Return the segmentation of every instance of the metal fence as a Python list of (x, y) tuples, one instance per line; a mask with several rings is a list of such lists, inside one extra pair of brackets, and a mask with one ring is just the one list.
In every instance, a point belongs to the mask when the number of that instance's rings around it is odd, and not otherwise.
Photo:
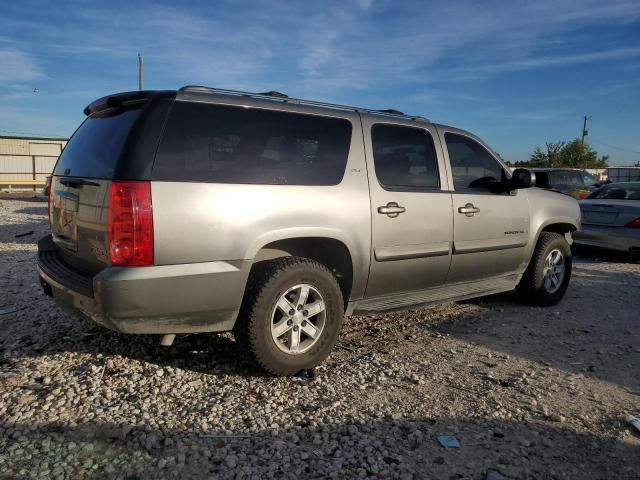
[[(0, 182), (6, 183), (12, 181), (45, 181), (47, 176), (51, 174), (59, 156), (47, 155), (4, 154), (0, 154)], [(36, 189), (36, 187), (27, 186), (26, 189)]]

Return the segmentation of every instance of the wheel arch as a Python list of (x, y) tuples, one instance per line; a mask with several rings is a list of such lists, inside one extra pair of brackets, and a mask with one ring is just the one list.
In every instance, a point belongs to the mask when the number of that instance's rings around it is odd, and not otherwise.
[(531, 249), (530, 256), (533, 252), (540, 238), (540, 235), (544, 232), (551, 232), (560, 234), (564, 236), (569, 244), (570, 246), (572, 243), (572, 239), (570, 234), (578, 230), (580, 225), (573, 219), (566, 217), (559, 217), (561, 218), (550, 219), (542, 223), (538, 229)]
[(353, 292), (354, 282), (354, 261), (350, 250), (344, 242), (333, 237), (321, 236), (303, 236), (277, 239), (264, 244), (253, 253), (253, 263), (271, 260), (287, 256), (295, 256), (307, 258), (318, 261), (330, 270), (336, 278), (342, 292), (345, 304), (349, 302)]
[(578, 230), (579, 226), (578, 222), (573, 218), (563, 216), (550, 218), (541, 223), (536, 230), (535, 235), (532, 237), (527, 254), (526, 260), (521, 267), (521, 271), (523, 274), (530, 262), (539, 240), (540, 236), (543, 232), (551, 232), (564, 235), (570, 245), (572, 243), (570, 234)]

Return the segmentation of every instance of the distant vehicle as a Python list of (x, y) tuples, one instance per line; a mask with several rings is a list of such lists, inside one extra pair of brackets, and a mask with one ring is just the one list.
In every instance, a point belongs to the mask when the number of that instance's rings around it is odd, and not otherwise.
[(275, 92), (259, 94), (186, 86), (178, 91), (121, 93), (101, 98), (84, 109), (87, 117), (65, 147), (54, 169), (50, 202), (51, 234), (40, 240), (38, 266), (42, 287), (60, 303), (107, 327), (126, 333), (161, 334), (166, 345), (179, 333), (233, 331), (245, 353), (272, 374), (293, 374), (321, 363), (336, 342), (345, 314), (367, 314), (482, 296), (517, 289), (522, 299), (533, 305), (554, 305), (563, 298), (571, 277), (571, 233), (579, 228), (580, 212), (577, 200), (535, 188), (532, 172), (517, 168), (512, 174), (486, 144), (468, 132), (391, 110), (379, 111), (294, 99)]
[(584, 199), (593, 191), (602, 185), (602, 182), (588, 172), (578, 169), (554, 169), (548, 168), (544, 169), (537, 168), (532, 169), (536, 175), (536, 186), (569, 195), (577, 199)]
[(582, 229), (574, 234), (575, 243), (603, 248), (635, 254), (640, 254), (640, 182), (624, 182), (605, 185), (592, 193), (587, 199), (579, 202), (582, 213)]

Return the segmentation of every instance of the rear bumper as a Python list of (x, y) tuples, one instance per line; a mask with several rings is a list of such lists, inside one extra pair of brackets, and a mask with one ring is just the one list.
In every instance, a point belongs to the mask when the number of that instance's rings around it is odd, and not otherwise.
[(142, 267), (108, 267), (93, 277), (87, 277), (72, 271), (56, 257), (54, 243), (49, 235), (39, 242), (38, 271), (41, 283), (46, 293), (50, 295), (62, 306), (77, 312), (103, 326), (119, 332), (142, 334), (167, 334), (228, 331), (232, 329), (239, 311), (246, 282), (251, 266), (251, 260), (207, 262), (203, 263)]
[(621, 227), (611, 227), (582, 224), (582, 229), (573, 234), (575, 244), (592, 246), (619, 251), (630, 253), (640, 253), (640, 229)]

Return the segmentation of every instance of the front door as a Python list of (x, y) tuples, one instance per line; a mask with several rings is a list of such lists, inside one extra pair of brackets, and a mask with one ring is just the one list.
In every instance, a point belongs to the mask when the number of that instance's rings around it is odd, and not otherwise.
[(521, 267), (526, 258), (526, 249), (529, 236), (529, 208), (526, 193), (517, 191), (497, 193), (487, 186), (494, 182), (504, 181), (509, 177), (503, 165), (479, 141), (464, 133), (439, 127), (440, 137), (451, 168), (453, 183), (454, 244), (450, 271), (447, 279), (447, 283), (488, 278), (513, 273)]
[(439, 153), (439, 142), (435, 128), (428, 124), (418, 128), (413, 124), (377, 122), (364, 118), (363, 122), (371, 200), (372, 224), (372, 244), (370, 273), (366, 294), (368, 298), (390, 294), (419, 290), (444, 283), (449, 269), (453, 231), (451, 195), (447, 188), (443, 157)]

